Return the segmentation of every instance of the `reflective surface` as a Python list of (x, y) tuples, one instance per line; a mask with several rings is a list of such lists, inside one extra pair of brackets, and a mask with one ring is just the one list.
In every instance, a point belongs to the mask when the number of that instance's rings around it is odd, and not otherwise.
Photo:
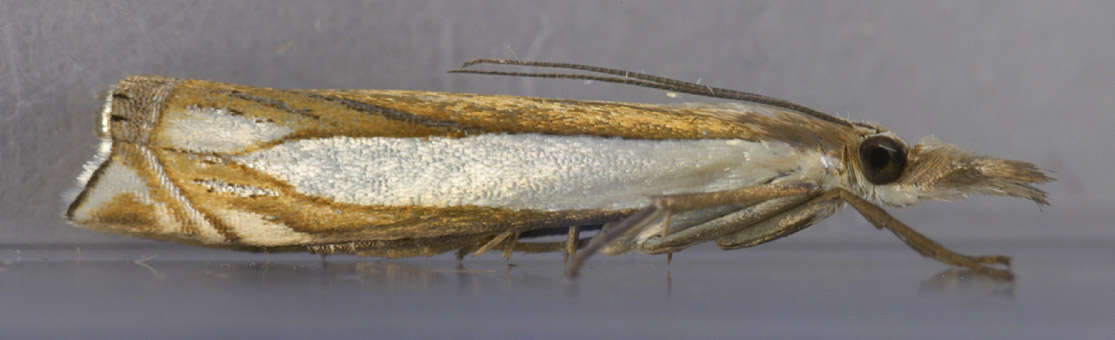
[(156, 244), (124, 247), (70, 248), (4, 249), (0, 273), (0, 320), (10, 326), (0, 329), (0, 337), (51, 336), (111, 337), (120, 336), (196, 337), (214, 335), (257, 338), (277, 336), (347, 336), (463, 338), (699, 338), (733, 336), (812, 338), (879, 337), (1044, 338), (1067, 334), (1100, 338), (1110, 334), (1115, 292), (1110, 262), (1115, 251), (1105, 247), (1066, 248), (1013, 245), (1018, 277), (1015, 282), (997, 281), (923, 260), (898, 244), (836, 244), (796, 242), (727, 253), (704, 247), (678, 254), (668, 266), (664, 257), (638, 255), (595, 258), (575, 283), (562, 279), (560, 254), (514, 256), (510, 266), (496, 254), (456, 261), (453, 256), (400, 260), (380, 260), (338, 256), (322, 260), (307, 254), (248, 254)]

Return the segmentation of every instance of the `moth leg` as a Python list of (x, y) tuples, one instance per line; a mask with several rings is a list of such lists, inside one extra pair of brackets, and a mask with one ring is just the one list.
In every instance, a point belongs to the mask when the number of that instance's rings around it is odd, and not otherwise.
[(508, 232), (501, 233), (497, 235), (472, 252), (472, 256), (478, 256), (496, 247), (505, 243), (508, 239), (517, 234), (512, 231), (506, 231)]
[(458, 260), (462, 260), (466, 256), (470, 254), (477, 256), (501, 246), (504, 258), (509, 258), (511, 252), (532, 253), (541, 253), (562, 252), (567, 254), (566, 258), (587, 244), (588, 238), (580, 238), (581, 225), (568, 228), (568, 240), (559, 242), (540, 242), (520, 241), (521, 232), (508, 231), (494, 235), (489, 234), (478, 238), (474, 237), (472, 242), (459, 248), (456, 253)]
[[(645, 253), (648, 248), (662, 248), (656, 254), (678, 251), (704, 240), (717, 238), (713, 234), (723, 235), (731, 231), (718, 231), (726, 227), (731, 227), (732, 223), (741, 224), (740, 228), (763, 219), (752, 217), (754, 221), (747, 222), (738, 221), (747, 217), (748, 212), (754, 212), (757, 205), (760, 211), (767, 211), (771, 201), (778, 203), (786, 201), (783, 197), (768, 199), (757, 199), (753, 196), (740, 195), (732, 196), (715, 193), (717, 200), (710, 200), (702, 194), (691, 194), (654, 197), (654, 203), (659, 209), (657, 213), (646, 219), (646, 226), (632, 229), (602, 248), (600, 252), (610, 255), (620, 254), (636, 248)], [(811, 186), (798, 186), (780, 187), (794, 189), (780, 192), (793, 200), (804, 199), (803, 195)], [(663, 247), (653, 247), (654, 241), (668, 238), (671, 242)], [(754, 192), (756, 187), (733, 191), (736, 193)], [(765, 191), (764, 195), (773, 194)], [(767, 214), (759, 211), (760, 215)], [(797, 188), (804, 189), (799, 192)]]
[[(890, 231), (916, 251), (924, 256), (929, 257), (946, 264), (970, 269), (976, 272), (1004, 279), (1012, 279), (1013, 275), (1009, 268), (1011, 262), (1010, 257), (1001, 255), (979, 256), (970, 256), (957, 253), (950, 250), (916, 231), (892, 216), (883, 209), (844, 189), (834, 189), (825, 193), (846, 202), (855, 209), (878, 229), (886, 229)], [(1006, 266), (1006, 270), (984, 266), (984, 264), (998, 264)]]
[(504, 244), (505, 246), (503, 253), (505, 260), (509, 261), (513, 251), (514, 251), (516, 243), (518, 242), (519, 233), (516, 232), (511, 235)]
[(589, 242), (581, 252), (576, 255), (566, 268), (566, 277), (575, 277), (584, 261), (603, 248), (614, 241), (633, 237), (646, 228), (660, 224), (672, 213), (702, 209), (728, 205), (750, 203), (780, 197), (805, 194), (816, 186), (809, 184), (783, 185), (767, 184), (731, 190), (707, 193), (698, 193), (680, 194), (652, 197), (652, 205), (636, 212), (620, 222), (612, 224), (598, 232)]
[(566, 246), (564, 250), (564, 256), (563, 263), (568, 263), (569, 258), (576, 255), (577, 246), (579, 238), (579, 227), (575, 226), (569, 228), (566, 242)]
[[(491, 236), (491, 235), (478, 239), (467, 245), (458, 249), (457, 254), (458, 258), (461, 259), (468, 254), (479, 255), (498, 247), (502, 247), (504, 257), (509, 257), (510, 252), (532, 253), (573, 252), (583, 247), (587, 244), (588, 238), (580, 238), (579, 233), (580, 227), (572, 227), (568, 234), (570, 238), (566, 241), (554, 242), (541, 242), (519, 241), (519, 232), (506, 232)], [(571, 232), (575, 228), (577, 233)]]
[(1002, 255), (982, 256), (969, 256), (954, 252), (914, 230), (892, 216), (881, 208), (844, 189), (832, 189), (753, 227), (718, 239), (716, 244), (722, 249), (734, 249), (754, 246), (783, 237), (805, 228), (831, 213), (843, 203), (848, 203), (877, 228), (889, 230), (920, 254), (946, 264), (970, 269), (976, 272), (999, 278), (1009, 279), (1014, 276), (1010, 271), (986, 266), (983, 264), (1000, 264), (1010, 267), (1010, 258)]
[(677, 252), (694, 245), (738, 232), (742, 229), (750, 229), (759, 223), (789, 208), (800, 204), (810, 198), (804, 195), (797, 195), (793, 196), (776, 198), (746, 207), (682, 230), (675, 231), (663, 237), (653, 237), (640, 241), (638, 245), (640, 251), (649, 254), (656, 254)]
[(590, 237), (582, 237), (584, 238), (579, 238), (571, 244), (567, 241), (543, 242), (531, 242), (521, 241), (516, 243), (515, 246), (514, 251), (524, 253), (541, 253), (564, 252), (571, 246), (579, 249), (584, 247), (588, 242)]
[(833, 214), (841, 205), (843, 201), (827, 199), (824, 194), (817, 194), (810, 198), (801, 200), (792, 205), (785, 207), (776, 213), (769, 216), (765, 219), (737, 232), (718, 238), (716, 244), (721, 250), (729, 250), (756, 246), (765, 243), (788, 236), (809, 226)]

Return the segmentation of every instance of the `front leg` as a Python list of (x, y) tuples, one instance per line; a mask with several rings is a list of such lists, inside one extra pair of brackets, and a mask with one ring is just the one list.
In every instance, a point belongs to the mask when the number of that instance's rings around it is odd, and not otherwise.
[(877, 228), (889, 230), (920, 254), (950, 265), (967, 268), (982, 274), (1009, 280), (1013, 275), (1010, 271), (986, 266), (984, 264), (1001, 264), (1009, 267), (1010, 258), (1002, 255), (982, 256), (969, 256), (954, 252), (914, 230), (892, 216), (881, 208), (842, 188), (831, 189), (754, 226), (718, 239), (716, 244), (722, 249), (734, 249), (754, 246), (786, 236), (811, 225), (820, 219), (831, 214), (843, 203), (848, 203)]
[[(877, 228), (889, 230), (909, 246), (922, 255), (950, 265), (967, 268), (977, 272), (1004, 279), (1013, 279), (1013, 274), (1009, 269), (1010, 263), (1010, 257), (1002, 255), (978, 256), (970, 256), (957, 253), (950, 250), (916, 231), (895, 218), (881, 208), (846, 190), (837, 188), (829, 191), (824, 195), (845, 201), (856, 210)], [(999, 264), (1009, 267), (1005, 270), (986, 266), (983, 264)]]

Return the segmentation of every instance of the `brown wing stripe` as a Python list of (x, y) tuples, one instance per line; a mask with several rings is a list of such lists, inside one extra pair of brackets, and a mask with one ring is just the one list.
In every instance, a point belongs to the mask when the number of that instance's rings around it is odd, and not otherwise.
[(306, 96), (316, 99), (336, 103), (357, 111), (381, 116), (390, 119), (433, 128), (446, 128), (464, 132), (469, 134), (487, 132), (484, 130), (451, 121), (439, 120), (411, 113), (353, 100), (344, 98), (323, 95), (310, 93), (300, 93)]
[(304, 116), (316, 120), (320, 120), (320, 116), (310, 113), (310, 110), (304, 109), (295, 109), (283, 102), (273, 98), (256, 96), (235, 90), (227, 92), (229, 96), (240, 99), (250, 101), (275, 108), (287, 112), (297, 115)]

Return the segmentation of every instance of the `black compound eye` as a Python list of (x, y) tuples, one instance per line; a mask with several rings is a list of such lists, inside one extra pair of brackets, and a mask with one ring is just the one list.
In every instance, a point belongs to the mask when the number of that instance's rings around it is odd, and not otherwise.
[(859, 147), (860, 165), (864, 176), (873, 184), (880, 185), (892, 183), (900, 177), (906, 165), (906, 149), (902, 143), (892, 138), (884, 136), (874, 136), (863, 141)]

